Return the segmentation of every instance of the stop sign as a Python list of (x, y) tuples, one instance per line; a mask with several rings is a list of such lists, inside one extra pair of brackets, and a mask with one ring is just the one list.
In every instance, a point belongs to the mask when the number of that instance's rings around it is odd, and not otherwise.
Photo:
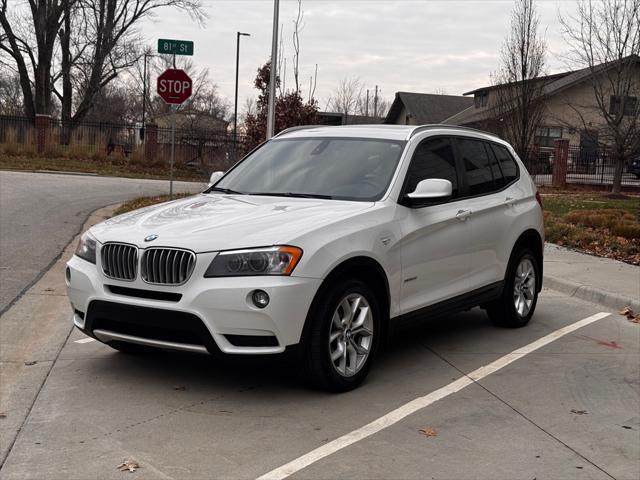
[(177, 69), (168, 69), (160, 75), (157, 80), (157, 93), (167, 104), (181, 104), (192, 95), (192, 80), (183, 70)]

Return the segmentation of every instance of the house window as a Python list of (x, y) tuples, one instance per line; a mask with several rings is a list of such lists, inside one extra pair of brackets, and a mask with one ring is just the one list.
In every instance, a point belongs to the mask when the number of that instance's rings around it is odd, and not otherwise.
[[(623, 116), (631, 116), (635, 115), (637, 106), (637, 97), (624, 96)], [(623, 97), (611, 95), (610, 98), (610, 104), (609, 113), (612, 115), (619, 115), (622, 105), (621, 98)]]
[(487, 104), (487, 100), (488, 96), (486, 92), (482, 91), (484, 92), (478, 92), (474, 94), (474, 100), (475, 106), (476, 108), (485, 107)]
[(535, 145), (543, 147), (553, 147), (556, 139), (562, 138), (562, 127), (539, 127), (536, 131), (534, 142)]

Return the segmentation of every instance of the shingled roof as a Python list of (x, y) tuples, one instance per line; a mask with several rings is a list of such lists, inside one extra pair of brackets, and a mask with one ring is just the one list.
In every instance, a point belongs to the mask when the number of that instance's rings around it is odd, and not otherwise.
[[(542, 95), (548, 97), (559, 93), (579, 83), (590, 79), (594, 72), (606, 71), (616, 65), (618, 61), (596, 66), (593, 71), (589, 67), (578, 70), (565, 72), (538, 78), (534, 81), (544, 82), (542, 89)], [(455, 125), (468, 125), (483, 121), (491, 117), (493, 113), (489, 107), (475, 108), (472, 104), (471, 106), (444, 119), (443, 123)], [(471, 95), (483, 91), (488, 91), (503, 86), (501, 85), (494, 85), (481, 88), (466, 93), (463, 95)], [(622, 61), (640, 61), (639, 55), (632, 55), (619, 60)]]
[(473, 105), (474, 100), (470, 97), (446, 95), (403, 92), (397, 92), (393, 103), (384, 122), (388, 124), (404, 123), (403, 120), (398, 123), (398, 117), (401, 113), (404, 107), (409, 114), (415, 119), (417, 124), (432, 124), (439, 123), (457, 113)]

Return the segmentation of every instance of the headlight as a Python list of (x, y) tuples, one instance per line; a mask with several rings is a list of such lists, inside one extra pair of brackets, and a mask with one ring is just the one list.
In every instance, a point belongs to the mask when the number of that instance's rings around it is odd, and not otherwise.
[(272, 247), (220, 252), (214, 259), (205, 273), (205, 277), (253, 276), (262, 275), (290, 275), (294, 269), (302, 255), (302, 250), (296, 247), (288, 246), (276, 246)]
[(79, 243), (75, 252), (75, 255), (91, 263), (96, 264), (96, 240), (86, 231), (81, 237)]

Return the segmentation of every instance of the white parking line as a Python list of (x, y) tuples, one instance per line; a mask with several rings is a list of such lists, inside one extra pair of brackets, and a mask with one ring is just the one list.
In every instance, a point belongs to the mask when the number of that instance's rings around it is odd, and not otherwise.
[(424, 408), (443, 398), (459, 391), (469, 385), (484, 378), (532, 352), (574, 331), (610, 315), (610, 313), (601, 312), (557, 330), (484, 366), (425, 396), (417, 398), (362, 427), (332, 441), (292, 461), (261, 476), (256, 480), (281, 480), (332, 454), (372, 435), (396, 423), (419, 410)]
[(76, 340), (75, 343), (82, 344), (91, 342), (95, 341), (95, 339), (90, 337), (88, 337), (78, 340)]

